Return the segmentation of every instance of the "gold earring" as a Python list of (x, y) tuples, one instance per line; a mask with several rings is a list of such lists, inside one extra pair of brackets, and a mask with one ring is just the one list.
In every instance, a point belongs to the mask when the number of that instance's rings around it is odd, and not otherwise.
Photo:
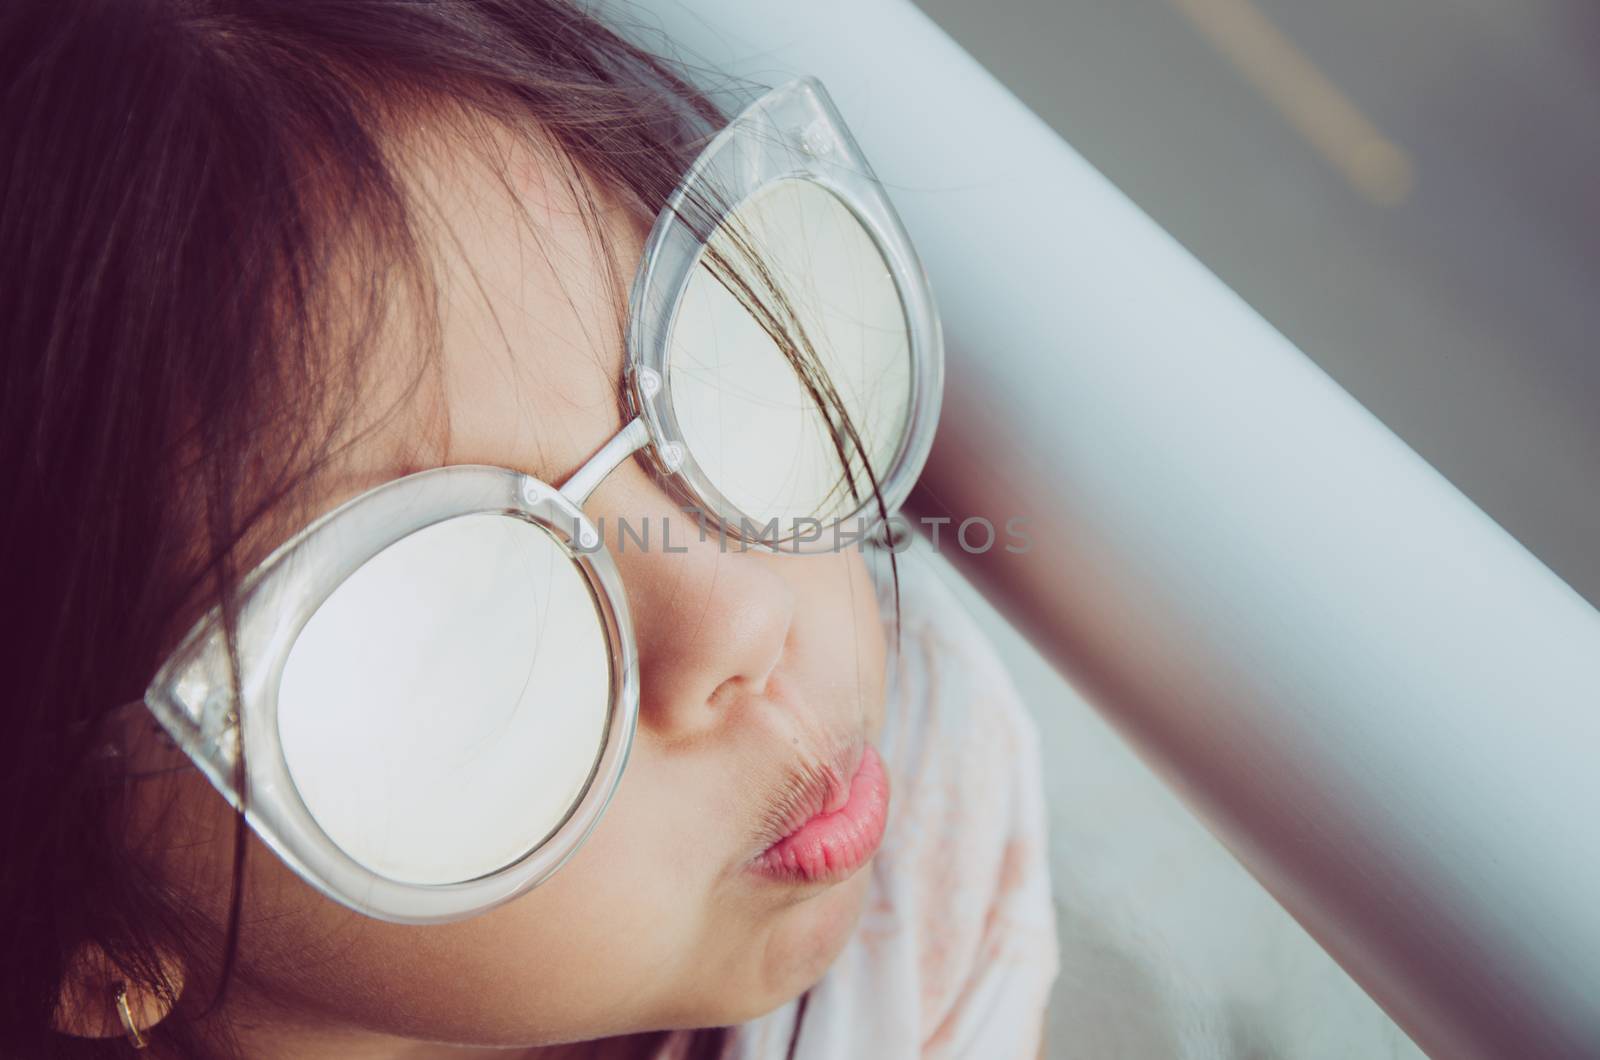
[(126, 984), (119, 983), (115, 1001), (118, 1014), (127, 1036), (133, 1048), (139, 1051), (147, 1047), (147, 1041), (135, 1024), (128, 1001)]

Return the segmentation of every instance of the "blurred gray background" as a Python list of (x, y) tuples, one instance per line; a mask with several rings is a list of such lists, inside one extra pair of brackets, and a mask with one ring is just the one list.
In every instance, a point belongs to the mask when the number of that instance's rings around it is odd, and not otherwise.
[(1083, 155), (1414, 448), (1589, 600), (1600, 603), (1600, 172), (1600, 5), (1590, 0), (1421, 0), (1400, 4), (1358, 0), (917, 0), (925, 11)]
[[(1591, 602), (1600, 604), (1600, 73), (1600, 6), (1589, 0), (1420, 0), (1405, 4), (1246, 0), (917, 0), (924, 10), (1061, 135), (1383, 421)], [(1420, 1056), (1414, 1046), (1194, 820), (1064, 681), (939, 557), (923, 551), (987, 625), (1040, 725), (1051, 816), (1052, 864), (1064, 963), (1049, 1015), (1049, 1057), (1339, 1060)]]

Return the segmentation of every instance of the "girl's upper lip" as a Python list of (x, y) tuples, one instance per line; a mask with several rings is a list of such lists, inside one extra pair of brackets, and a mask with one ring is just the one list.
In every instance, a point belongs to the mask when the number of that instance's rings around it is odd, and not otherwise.
[[(857, 739), (845, 748), (838, 757), (843, 767), (829, 772), (830, 782), (828, 793), (823, 805), (817, 812), (835, 812), (845, 804), (849, 797), (852, 779), (860, 768), (865, 748), (864, 740)], [(809, 817), (800, 821), (802, 825)]]
[(817, 813), (758, 855), (750, 865), (758, 874), (789, 884), (833, 885), (851, 876), (872, 858), (883, 838), (886, 825), (889, 781), (881, 759), (870, 746), (864, 746), (857, 767), (850, 777), (848, 798), (834, 810)]
[(768, 818), (769, 827), (762, 835), (757, 856), (796, 832), (819, 814), (837, 812), (849, 799), (852, 779), (860, 767), (865, 751), (865, 740), (859, 736), (841, 745), (827, 756), (808, 757), (795, 765), (775, 796), (772, 814)]

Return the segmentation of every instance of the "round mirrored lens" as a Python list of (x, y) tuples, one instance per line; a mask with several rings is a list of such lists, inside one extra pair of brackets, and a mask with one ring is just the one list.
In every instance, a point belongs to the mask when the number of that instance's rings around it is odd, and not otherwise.
[(610, 655), (603, 619), (583, 573), (548, 530), (507, 514), (480, 514), (446, 520), (410, 535), (376, 555), (345, 580), (311, 617), (291, 648), (280, 684), (278, 711), (282, 746), (292, 780), (317, 823), (351, 858), (391, 880), (424, 884), (455, 883), (483, 876), (523, 859), (560, 826), (585, 792), (608, 734)]
[[(667, 369), (670, 402), (687, 447), (713, 487), (756, 526), (757, 536), (788, 539), (801, 519), (833, 520), (855, 515), (873, 496), (866, 461), (881, 483), (888, 475), (907, 431), (913, 381), (906, 316), (892, 272), (872, 235), (838, 197), (813, 181), (792, 178), (771, 183), (737, 206), (700, 255), (674, 319)], [(799, 341), (800, 362), (770, 334), (772, 329)], [(841, 411), (857, 434), (855, 441), (839, 428)], [(772, 519), (778, 519), (778, 534), (759, 533)]]

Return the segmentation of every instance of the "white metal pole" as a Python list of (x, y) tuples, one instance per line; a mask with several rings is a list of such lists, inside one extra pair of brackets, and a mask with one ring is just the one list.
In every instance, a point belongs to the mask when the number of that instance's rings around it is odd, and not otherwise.
[(636, 0), (614, 11), (658, 28), (709, 66), (770, 83), (813, 72), (828, 85), (912, 231), (942, 307), (951, 359), (944, 419), (920, 497), (920, 514), (1024, 519), (1033, 550), (964, 555), (946, 530), (942, 545), (1180, 791), (1251, 871), (1427, 1052), (1442, 1057), (1600, 1057), (1600, 614), (1452, 486), (1132, 204), (906, 0)]

